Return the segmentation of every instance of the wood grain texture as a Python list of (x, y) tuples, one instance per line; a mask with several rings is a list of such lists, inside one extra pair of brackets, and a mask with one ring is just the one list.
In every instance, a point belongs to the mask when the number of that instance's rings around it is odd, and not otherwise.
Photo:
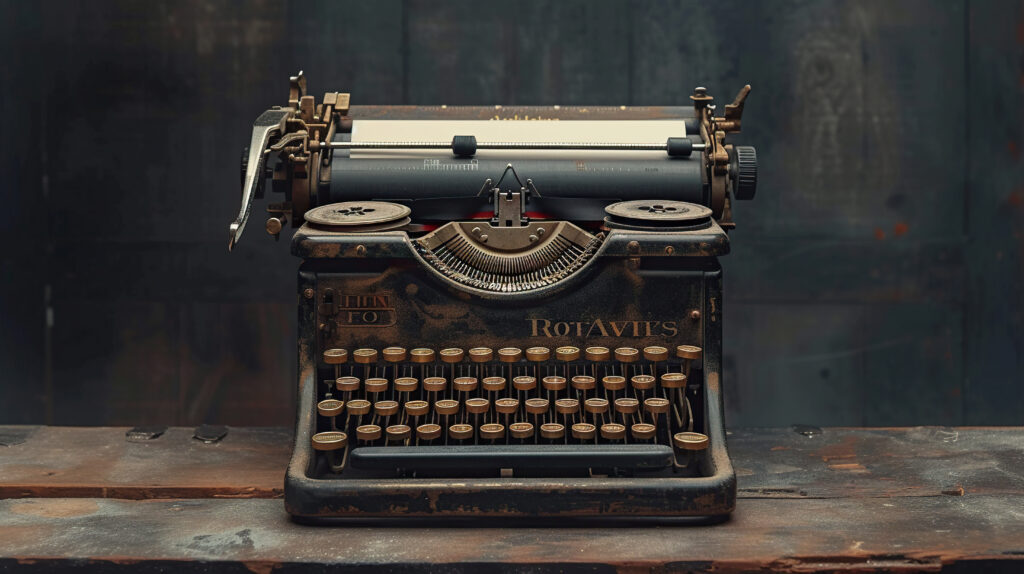
[(52, 571), (56, 568), (88, 568), (92, 571), (147, 571), (312, 572), (331, 571), (454, 572), (490, 570), (501, 572), (704, 572), (727, 573), (758, 572), (1018, 572), (1021, 566), (1020, 517), (1015, 511), (1020, 495), (913, 497), (888, 499), (798, 500), (747, 500), (728, 523), (711, 527), (684, 528), (676, 523), (633, 521), (626, 524), (592, 520), (539, 525), (505, 520), (501, 524), (464, 522), (440, 529), (436, 523), (405, 520), (401, 523), (378, 521), (314, 528), (289, 521), (278, 499), (133, 501), (83, 498), (0, 500), (0, 567), (7, 571)]
[[(726, 385), (730, 424), (1019, 423), (1024, 407), (1024, 273), (1022, 263), (1022, 11), (1020, 1), (923, 0), (621, 1), (430, 2), (417, 0), (314, 2), (162, 0), (158, 1), (7, 3), (0, 6), (3, 94), (0, 103), (6, 122), (3, 196), (11, 214), (0, 225), (0, 299), (1, 421), (100, 423), (286, 423), (292, 419), (294, 258), (251, 228), (240, 251), (226, 253), (225, 226), (237, 209), (238, 159), (253, 117), (285, 97), (287, 75), (304, 68), (313, 94), (343, 89), (360, 104), (681, 104), (695, 85), (706, 85), (724, 104), (744, 82), (753, 85), (741, 142), (757, 145), (761, 164), (758, 198), (737, 204), (732, 254), (724, 258), (726, 293)], [(150, 393), (140, 389), (145, 380), (160, 381)]]
[[(883, 498), (913, 496), (943, 496), (962, 488), (967, 495), (1011, 494), (1024, 496), (1024, 430), (1017, 428), (914, 427), (910, 428), (823, 428), (809, 437), (787, 428), (737, 429), (728, 433), (729, 449), (738, 476), (738, 498)], [(79, 497), (144, 499), (178, 497), (201, 498), (232, 496), (280, 497), (293, 442), (291, 429), (232, 427), (222, 441), (208, 445), (192, 438), (192, 428), (172, 427), (155, 440), (127, 442), (124, 427), (56, 427), (0, 426), (0, 449), (5, 461), (0, 468), (0, 498), (43, 497)]]

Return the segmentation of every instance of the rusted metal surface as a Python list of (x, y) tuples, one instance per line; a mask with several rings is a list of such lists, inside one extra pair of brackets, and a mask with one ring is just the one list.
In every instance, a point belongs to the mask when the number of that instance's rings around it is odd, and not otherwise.
[[(194, 438), (192, 428), (172, 427), (156, 439), (138, 442), (127, 442), (124, 427), (83, 428), (61, 427), (0, 427), (0, 498), (43, 497), (85, 497), (134, 499), (231, 497), (248, 498), (275, 498), (281, 496), (284, 471), (290, 449), (291, 431), (274, 428), (232, 428), (222, 440), (209, 444)], [(21, 436), (22, 442), (4, 446), (3, 436)], [(16, 435), (15, 430), (27, 431)]]
[(104, 569), (181, 568), (264, 572), (347, 567), (357, 569), (386, 568), (392, 571), (477, 571), (485, 567), (507, 570), (601, 572), (904, 571), (1019, 571), (1024, 560), (1023, 520), (1018, 509), (1024, 497), (1009, 495), (967, 495), (963, 497), (821, 500), (749, 500), (736, 510), (730, 523), (713, 527), (677, 527), (647, 521), (607, 524), (590, 519), (540, 529), (537, 525), (456, 523), (454, 527), (438, 528), (436, 523), (410, 521), (353, 523), (331, 527), (311, 527), (290, 522), (276, 500), (184, 500), (140, 502), (93, 499), (28, 499), (0, 501), (0, 570), (45, 570), (64, 565)]

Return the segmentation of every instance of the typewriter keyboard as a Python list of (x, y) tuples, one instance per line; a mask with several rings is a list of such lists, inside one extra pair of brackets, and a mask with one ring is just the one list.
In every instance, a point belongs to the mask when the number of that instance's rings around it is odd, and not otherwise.
[(356, 469), (387, 474), (450, 474), (472, 469), (516, 476), (612, 469), (630, 473), (669, 469), (678, 473), (694, 467), (696, 458), (708, 447), (708, 437), (698, 432), (702, 426), (701, 385), (690, 382), (700, 370), (702, 349), (684, 344), (671, 350), (660, 346), (638, 348), (573, 347), (404, 349), (399, 347), (325, 350), (322, 357), (327, 369), (319, 390), (317, 433), (312, 436), (312, 448), (325, 454), (330, 474)]

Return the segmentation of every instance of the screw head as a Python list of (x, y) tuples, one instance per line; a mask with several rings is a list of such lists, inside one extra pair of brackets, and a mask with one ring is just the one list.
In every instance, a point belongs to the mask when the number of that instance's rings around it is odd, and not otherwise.
[(303, 290), (303, 295), (305, 299), (313, 299), (315, 293), (313, 289), (311, 288), (307, 288)]
[(689, 315), (691, 319), (695, 321), (700, 320), (701, 316), (701, 314), (699, 310), (693, 309), (695, 310), (691, 310)]

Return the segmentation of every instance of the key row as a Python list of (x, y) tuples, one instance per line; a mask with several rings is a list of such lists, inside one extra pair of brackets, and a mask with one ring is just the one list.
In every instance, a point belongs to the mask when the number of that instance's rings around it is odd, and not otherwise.
[[(628, 347), (620, 347), (613, 350), (606, 347), (586, 347), (583, 351), (573, 346), (561, 346), (552, 350), (546, 347), (529, 347), (524, 350), (516, 347), (506, 347), (495, 350), (487, 347), (477, 347), (466, 350), (459, 348), (445, 348), (438, 351), (428, 348), (415, 348), (410, 350), (400, 347), (388, 347), (381, 350), (370, 348), (355, 349), (350, 355), (348, 350), (340, 348), (327, 349), (323, 353), (323, 362), (330, 365), (344, 364), (350, 360), (359, 364), (375, 364), (381, 359), (389, 363), (409, 362), (422, 364), (433, 363), (438, 360), (445, 363), (459, 363), (468, 358), (473, 363), (484, 363), (494, 361), (496, 355), (499, 362), (514, 363), (525, 359), (531, 362), (544, 362), (553, 358), (565, 362), (584, 360), (595, 362), (614, 360), (626, 363), (638, 362), (641, 358), (651, 362), (661, 362), (669, 360), (671, 352), (664, 346), (650, 346), (640, 349)], [(690, 345), (680, 345), (675, 348), (675, 357), (688, 360), (699, 360), (702, 355), (702, 348)]]
[[(453, 379), (450, 386), (447, 379), (443, 377), (426, 377), (421, 381), (414, 377), (399, 377), (392, 380), (374, 377), (363, 379), (353, 376), (341, 376), (334, 381), (336, 389), (343, 392), (353, 392), (382, 393), (391, 390), (400, 393), (411, 393), (421, 389), (428, 392), (443, 392), (450, 389), (459, 392), (470, 392), (481, 389), (490, 393), (505, 390), (508, 386), (506, 377), (497, 376), (480, 378), (469, 376), (457, 377)], [(687, 383), (686, 373), (662, 373), (660, 377), (644, 374), (633, 375), (628, 380), (628, 385), (637, 390), (654, 389), (658, 380), (663, 388), (684, 388)], [(540, 387), (549, 391), (560, 391), (569, 387), (582, 391), (597, 389), (597, 378), (587, 375), (575, 375), (567, 379), (561, 376), (550, 375), (540, 378)], [(623, 390), (627, 385), (627, 378), (619, 375), (609, 375), (600, 378), (602, 388), (611, 391)], [(521, 391), (528, 391), (538, 388), (538, 379), (532, 376), (517, 376), (512, 379), (512, 388)]]
[[(564, 398), (552, 401), (545, 398), (531, 398), (521, 401), (516, 398), (500, 398), (493, 401), (493, 411), (500, 414), (514, 414), (522, 410), (529, 414), (544, 414), (553, 409), (558, 414), (573, 414), (581, 412), (600, 414), (613, 410), (621, 414), (633, 414), (641, 409), (641, 400), (630, 397), (617, 398), (612, 401), (603, 398), (595, 397), (583, 400)], [(386, 417), (393, 416), (402, 411), (413, 417), (425, 416), (431, 412), (431, 404), (427, 401), (417, 400), (400, 403), (394, 400), (370, 401), (362, 399), (353, 399), (346, 402), (338, 399), (324, 399), (317, 404), (318, 415), (329, 417), (337, 417), (342, 415), (359, 416), (371, 413)], [(444, 399), (433, 402), (433, 411), (441, 415), (453, 415), (462, 412), (473, 414), (482, 414), (492, 412), (492, 401), (485, 398), (472, 398), (462, 401)], [(662, 397), (649, 397), (642, 400), (643, 411), (653, 414), (668, 413), (672, 402)]]
[[(528, 422), (513, 422), (506, 427), (499, 423), (482, 424), (477, 430), (472, 424), (459, 423), (448, 425), (448, 436), (451, 440), (464, 441), (476, 438), (493, 441), (507, 439), (506, 435), (514, 439), (533, 439), (538, 433), (541, 438), (552, 440), (566, 439), (566, 426), (559, 423), (546, 423), (538, 425)], [(390, 442), (403, 443), (414, 436), (413, 427), (403, 424), (390, 425), (383, 429), (380, 425), (368, 424), (356, 427), (356, 439), (365, 443), (377, 441), (384, 437)], [(573, 439), (584, 441), (594, 440), (599, 434), (602, 439), (614, 441), (625, 440), (627, 433), (627, 426), (616, 423), (606, 423), (599, 426), (588, 423), (575, 423), (568, 429)], [(345, 448), (349, 443), (348, 433), (341, 431), (328, 431), (314, 434), (311, 441), (314, 449), (320, 451), (333, 451)], [(672, 447), (685, 451), (699, 451), (708, 448), (709, 439), (705, 434), (693, 432), (680, 432), (672, 436)], [(442, 437), (444, 428), (440, 424), (427, 423), (415, 427), (415, 439), (427, 444)], [(654, 438), (658, 430), (654, 424), (638, 423), (630, 426), (629, 433), (635, 440), (645, 441)]]

